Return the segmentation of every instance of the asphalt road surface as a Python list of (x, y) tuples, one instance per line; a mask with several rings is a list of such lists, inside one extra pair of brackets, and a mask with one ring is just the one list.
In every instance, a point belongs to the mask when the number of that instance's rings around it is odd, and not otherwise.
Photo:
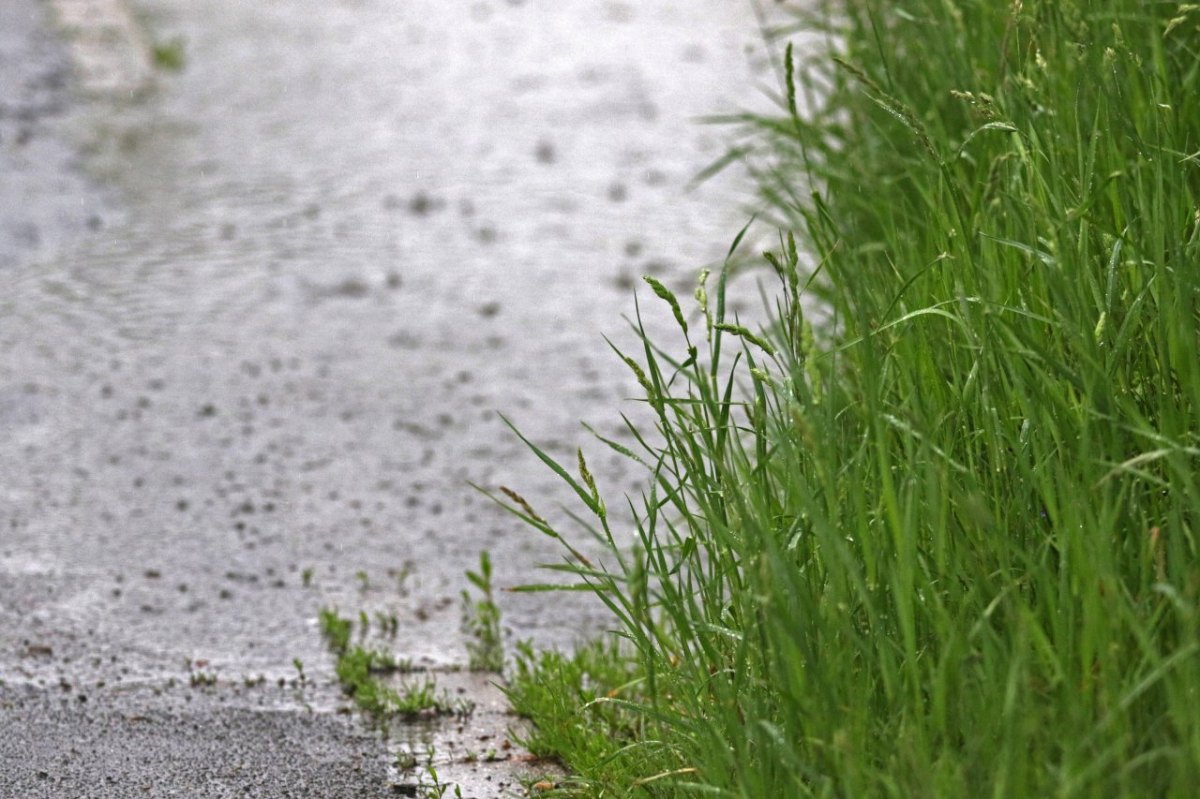
[[(314, 4), (300, 0), (138, 0), (133, 10), (147, 45), (172, 43), (185, 65), (136, 90), (83, 93), (70, 53), (39, 0), (0, 2), (0, 514), (0, 797), (387, 796), (405, 776), (388, 767), (396, 746), (346, 713), (314, 620), (320, 607), (397, 615), (396, 654), (435, 670), (465, 662), (458, 595), (481, 550), (492, 552), (500, 586), (541, 579), (535, 565), (560, 558), (554, 543), (521, 527), (468, 485), (513, 486), (556, 521), (566, 494), (502, 424), (502, 412), (553, 453), (571, 460), (579, 443), (612, 496), (637, 486), (638, 476), (590, 442), (579, 419), (613, 433), (636, 388), (602, 338), (631, 343), (624, 321), (640, 274), (654, 274), (689, 295), (696, 271), (720, 258), (744, 219), (736, 175), (686, 191), (690, 178), (722, 152), (727, 134), (694, 118), (760, 104), (766, 53), (749, 3), (722, 0), (344, 0)], [(562, 647), (604, 627), (604, 615), (586, 601), (502, 596), (510, 636)], [(506, 796), (516, 785), (497, 770), (471, 791)], [(669, 314), (643, 302), (655, 329), (669, 329)]]

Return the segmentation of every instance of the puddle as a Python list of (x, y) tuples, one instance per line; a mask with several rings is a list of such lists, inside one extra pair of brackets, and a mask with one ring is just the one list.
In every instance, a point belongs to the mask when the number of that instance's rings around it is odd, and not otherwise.
[[(439, 670), (409, 677), (433, 679), (451, 700), (460, 699), (471, 702), (473, 707), (469, 714), (414, 722), (394, 722), (389, 725), (386, 738), (394, 759), (388, 773), (392, 790), (397, 795), (422, 795), (422, 789), (436, 782), (457, 787), (464, 797), (484, 798), (524, 795), (523, 786), (556, 780), (562, 772), (555, 764), (535, 758), (511, 740), (524, 723), (509, 710), (497, 675), (458, 671)], [(454, 795), (452, 786), (447, 795)]]
[[(153, 40), (183, 41), (186, 68), (159, 76), (159, 92), (136, 103), (94, 107), (73, 119), (91, 171), (125, 198), (124, 218), (65, 255), (15, 266), (0, 329), (0, 412), (19, 423), (0, 431), (0, 441), (20, 456), (1, 468), (14, 515), (0, 549), (29, 552), (111, 579), (134, 563), (150, 563), (167, 576), (141, 599), (165, 610), (156, 623), (122, 602), (94, 609), (101, 632), (114, 632), (132, 609), (139, 641), (168, 650), (207, 648), (226, 626), (235, 632), (220, 649), (232, 655), (254, 630), (288, 650), (319, 603), (338, 597), (299, 589), (300, 570), (349, 574), (416, 561), (433, 591), (454, 595), (482, 548), (494, 552), (500, 585), (537, 579), (536, 564), (559, 557), (552, 543), (522, 528), (467, 485), (514, 486), (548, 514), (569, 496), (504, 427), (501, 410), (555, 454), (572, 460), (583, 418), (612, 433), (634, 385), (601, 336), (634, 346), (621, 318), (632, 310), (630, 289), (643, 271), (685, 284), (694, 270), (718, 258), (741, 222), (735, 179), (684, 192), (687, 181), (719, 152), (719, 137), (693, 118), (763, 99), (752, 88), (764, 58), (748, 5), (714, 2), (684, 15), (670, 2), (638, 4), (477, 2), (465, 18), (453, 4), (413, 0), (401, 12), (384, 0), (334, 3), (144, 0), (135, 5)], [(505, 617), (518, 634), (566, 645), (592, 624), (586, 604), (556, 603), (553, 612), (513, 597)], [(602, 447), (587, 448), (600, 484), (617, 492), (637, 486), (627, 467)], [(416, 656), (441, 654), (425, 631), (446, 620), (437, 609), (418, 619), (415, 606), (407, 619)], [(260, 576), (257, 585), (223, 585), (231, 568)], [(670, 329), (670, 314), (646, 306), (648, 325)], [(202, 602), (182, 636), (175, 607), (195, 607)], [(176, 586), (185, 581), (193, 594), (181, 606)]]

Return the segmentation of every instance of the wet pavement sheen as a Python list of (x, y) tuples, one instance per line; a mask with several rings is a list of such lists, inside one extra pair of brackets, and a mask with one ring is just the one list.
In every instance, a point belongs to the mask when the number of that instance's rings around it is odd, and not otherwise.
[[(187, 66), (146, 99), (81, 107), (62, 128), (119, 206), (89, 195), (96, 218), (76, 246), (7, 257), (0, 310), (0, 720), (46, 742), (48, 720), (85, 704), (110, 717), (152, 688), (154, 709), (216, 702), (186, 685), (197, 668), (233, 686), (251, 676), (292, 679), (299, 658), (312, 680), (303, 701), (323, 720), (339, 700), (314, 622), (320, 606), (396, 612), (398, 655), (435, 667), (464, 662), (457, 596), (481, 549), (492, 551), (501, 586), (542, 579), (534, 567), (560, 553), (469, 487), (511, 485), (556, 521), (555, 503), (568, 496), (502, 424), (502, 412), (553, 453), (572, 462), (579, 443), (612, 497), (636, 485), (627, 469), (584, 436), (579, 418), (613, 433), (636, 388), (601, 336), (632, 342), (621, 316), (633, 312), (632, 289), (649, 272), (688, 295), (697, 269), (720, 258), (740, 225), (738, 180), (724, 177), (688, 193), (686, 183), (723, 150), (724, 133), (693, 118), (755, 104), (763, 50), (749, 4), (719, 0), (600, 2), (593, 0), (343, 0), (316, 4), (294, 0), (146, 0), (136, 5), (155, 41), (182, 37)], [(566, 647), (604, 618), (582, 599), (524, 601), (504, 595), (505, 622), (515, 636)], [(259, 690), (223, 694), (220, 713), (295, 703)], [(646, 301), (652, 325), (665, 329), (670, 315)]]

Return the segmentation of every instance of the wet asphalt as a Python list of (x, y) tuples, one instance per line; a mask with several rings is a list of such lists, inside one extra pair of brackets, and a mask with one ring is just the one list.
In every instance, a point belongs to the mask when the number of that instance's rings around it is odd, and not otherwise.
[[(586, 436), (579, 419), (616, 434), (636, 388), (602, 338), (633, 346), (625, 323), (640, 274), (652, 274), (688, 294), (698, 268), (718, 261), (744, 220), (736, 175), (685, 190), (692, 176), (723, 152), (726, 134), (694, 118), (756, 104), (766, 56), (749, 4), (723, 1), (347, 0), (314, 5), (296, 0), (140, 0), (134, 8), (150, 42), (182, 41), (185, 65), (134, 96), (82, 97), (73, 83), (70, 58), (39, 0), (3, 0), (0, 12), (0, 478), (0, 796), (389, 796), (409, 779), (386, 766), (396, 747), (346, 713), (314, 620), (320, 607), (396, 614), (400, 630), (388, 644), (402, 657), (434, 670), (465, 664), (458, 595), (481, 550), (491, 551), (501, 587), (545, 579), (534, 567), (561, 554), (469, 486), (512, 486), (555, 522), (568, 495), (502, 424), (502, 412), (551, 453), (570, 462), (579, 443), (610, 495), (638, 488), (638, 476)], [(585, 600), (501, 595), (508, 635), (562, 647), (604, 627), (604, 614)], [(473, 791), (498, 796), (517, 790), (498, 770)], [(669, 314), (649, 302), (648, 325), (668, 331)]]

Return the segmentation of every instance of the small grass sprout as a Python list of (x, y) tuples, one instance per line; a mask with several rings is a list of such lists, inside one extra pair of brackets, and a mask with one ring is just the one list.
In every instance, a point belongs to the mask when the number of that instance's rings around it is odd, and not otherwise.
[(335, 655), (340, 655), (346, 651), (349, 645), (353, 630), (353, 624), (350, 619), (342, 618), (334, 608), (324, 608), (319, 611), (318, 621), (320, 629), (328, 647)]
[(404, 674), (414, 672), (411, 662), (398, 660), (389, 652), (352, 643), (354, 622), (331, 609), (323, 609), (320, 613), (320, 625), (328, 646), (336, 658), (335, 673), (344, 693), (353, 699), (358, 707), (373, 717), (413, 719), (442, 715), (468, 715), (473, 708), (467, 700), (453, 700), (443, 691), (438, 691), (434, 678), (405, 681), (394, 687), (382, 679), (389, 675)]
[(186, 54), (185, 49), (186, 43), (183, 37), (175, 37), (169, 40), (154, 43), (151, 49), (151, 55), (154, 66), (162, 70), (174, 72), (182, 71), (186, 64)]
[(462, 593), (462, 629), (467, 638), (466, 645), (469, 657), (468, 668), (474, 671), (500, 672), (504, 665), (504, 652), (500, 610), (495, 601), (492, 579), (492, 567), (490, 555), (485, 551), (480, 553), (479, 571), (466, 571), (466, 577), (479, 595), (475, 596), (465, 589)]
[(302, 660), (299, 658), (293, 658), (293, 664), (294, 668), (297, 673), (297, 682), (299, 685), (303, 685), (307, 684), (307, 678)]

